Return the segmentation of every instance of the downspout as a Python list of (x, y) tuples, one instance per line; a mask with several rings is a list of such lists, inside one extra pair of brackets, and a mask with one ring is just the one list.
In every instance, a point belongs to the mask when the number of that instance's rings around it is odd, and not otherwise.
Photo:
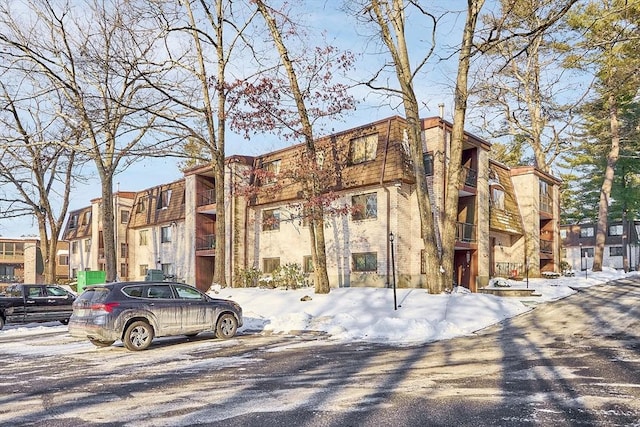
[(390, 222), (391, 218), (390, 211), (391, 204), (390, 199), (390, 192), (388, 188), (384, 184), (384, 177), (386, 169), (387, 160), (390, 137), (391, 119), (389, 119), (388, 123), (383, 162), (381, 171), (380, 180), (379, 182), (386, 194), (387, 195), (386, 200), (387, 207), (386, 212), (386, 221), (387, 227), (385, 237), (386, 243), (387, 241), (386, 248), (387, 282), (386, 284), (388, 288), (390, 284), (390, 261), (391, 263), (390, 254), (390, 242), (388, 237), (391, 232)]

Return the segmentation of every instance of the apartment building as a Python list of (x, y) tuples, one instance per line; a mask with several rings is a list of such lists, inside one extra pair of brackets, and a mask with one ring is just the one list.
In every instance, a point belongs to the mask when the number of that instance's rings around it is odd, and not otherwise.
[[(143, 279), (148, 268), (160, 269), (167, 276), (207, 289), (211, 285), (216, 244), (226, 244), (225, 274), (229, 283), (237, 283), (238, 276), (245, 269), (256, 268), (267, 274), (288, 263), (300, 264), (310, 278), (312, 269), (309, 231), (302, 207), (304, 189), (297, 177), (305, 155), (305, 145), (297, 145), (255, 157), (234, 156), (227, 158), (225, 174), (225, 206), (216, 206), (214, 178), (208, 165), (185, 170), (185, 179), (139, 192), (129, 198), (132, 211), (125, 229), (119, 230), (122, 263), (120, 278)], [(389, 286), (394, 269), (398, 287), (424, 287), (423, 243), (421, 237), (417, 195), (404, 118), (393, 117), (316, 139), (316, 150), (325, 186), (333, 199), (324, 216), (328, 275), (332, 287)], [(466, 132), (461, 163), (451, 166), (449, 159), (452, 125), (439, 117), (422, 119), (424, 160), (436, 226), (441, 230), (447, 168), (456, 167), (462, 170), (458, 191), (457, 233), (455, 247), (455, 283), (475, 291), (495, 275), (519, 277), (557, 269), (559, 248), (558, 227), (558, 180), (532, 168), (509, 168), (489, 160), (490, 143)], [(99, 224), (86, 229), (91, 235), (83, 235), (79, 227), (68, 229), (71, 245), (92, 247), (93, 243), (81, 242), (100, 233)], [(226, 237), (222, 243), (214, 233), (219, 210), (224, 210), (226, 221)], [(75, 257), (72, 249), (72, 269), (101, 267), (90, 258)], [(100, 201), (93, 201), (90, 210), (93, 218)], [(73, 215), (83, 216), (85, 209), (70, 215), (70, 224), (74, 224)], [(242, 189), (254, 188), (250, 194)]]
[[(69, 213), (63, 234), (63, 240), (69, 243), (69, 265), (71, 278), (76, 278), (78, 271), (87, 271), (104, 270), (105, 260), (103, 233), (103, 226), (100, 214), (102, 210), (102, 198), (91, 199), (91, 205)], [(133, 203), (136, 193), (128, 191), (116, 191), (112, 200), (115, 217), (115, 224), (116, 248), (120, 248), (128, 243), (128, 226)], [(129, 277), (128, 270), (128, 252), (117, 251), (118, 278), (125, 279)]]
[[(633, 220), (629, 221), (625, 220), (611, 221), (607, 226), (607, 231), (603, 253), (603, 266), (627, 271), (637, 271), (640, 266), (640, 221)], [(595, 251), (597, 223), (590, 222), (578, 224), (563, 224), (560, 228), (560, 235), (562, 242), (562, 260), (568, 263), (574, 271), (584, 271), (592, 268)]]
[[(40, 245), (40, 240), (36, 238), (6, 238), (0, 237), (0, 285), (12, 283), (43, 283), (44, 279), (44, 261)], [(62, 241), (58, 243), (58, 250), (56, 254), (56, 282), (63, 282), (69, 278), (68, 243)]]

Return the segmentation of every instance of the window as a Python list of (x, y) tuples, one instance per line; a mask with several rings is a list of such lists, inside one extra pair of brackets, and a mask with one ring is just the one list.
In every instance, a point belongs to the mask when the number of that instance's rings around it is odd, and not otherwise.
[(583, 248), (581, 254), (582, 257), (586, 257), (593, 258), (594, 256), (594, 248)]
[(278, 209), (271, 209), (269, 210), (264, 210), (262, 217), (262, 230), (265, 231), (279, 230), (280, 226), (279, 227), (280, 221), (280, 213)]
[(310, 273), (314, 271), (312, 256), (304, 256), (303, 259), (303, 272), (306, 273)]
[(127, 224), (129, 220), (130, 215), (130, 211), (128, 210), (121, 210), (120, 213), (120, 220), (121, 224)]
[(141, 213), (145, 211), (146, 209), (146, 205), (147, 197), (141, 197), (138, 201), (136, 208), (136, 211), (137, 213)]
[(123, 258), (127, 258), (128, 256), (128, 244), (126, 243), (121, 243), (120, 246), (120, 257)]
[(20, 256), (24, 254), (24, 243), (18, 242), (14, 244), (15, 251), (15, 255)]
[(425, 251), (423, 248), (420, 253), (420, 270), (421, 274), (425, 274), (427, 273), (426, 264), (426, 258)]
[(128, 277), (128, 264), (124, 263), (121, 263), (120, 266), (120, 276), (123, 277)]
[(56, 286), (46, 286), (45, 288), (47, 297), (48, 296), (57, 297), (65, 297), (65, 299), (68, 295), (67, 292), (60, 288)]
[(77, 278), (77, 274), (78, 272), (77, 268), (73, 268), (71, 271), (71, 278)]
[(69, 264), (69, 256), (65, 254), (61, 255), (59, 255), (58, 260), (58, 265), (63, 266), (68, 266)]
[(142, 264), (140, 265), (139, 266), (139, 273), (141, 276), (145, 276), (147, 273), (148, 269), (148, 265), (146, 264)]
[(138, 285), (136, 286), (128, 286), (123, 288), (122, 291), (125, 294), (131, 297), (142, 297), (143, 293), (143, 286)]
[(160, 192), (157, 203), (157, 209), (166, 209), (169, 205), (171, 197), (172, 190), (171, 189), (167, 189)]
[(262, 271), (266, 274), (270, 274), (274, 272), (279, 266), (280, 268), (280, 258), (263, 258), (263, 266)]
[(173, 298), (171, 289), (169, 285), (150, 285), (146, 290), (146, 298), (154, 298), (169, 299)]
[(623, 247), (619, 246), (615, 247), (609, 247), (609, 256), (623, 256), (624, 254)]
[(185, 286), (175, 285), (175, 289), (179, 299), (203, 300), (203, 296), (196, 290), (192, 288)]
[(377, 193), (369, 193), (367, 194), (352, 196), (352, 207), (354, 208), (354, 212), (352, 214), (352, 219), (355, 220), (374, 219), (377, 218)]
[(168, 263), (165, 263), (161, 264), (161, 269), (165, 278), (173, 278), (173, 272), (172, 274), (173, 269), (172, 264)]
[(161, 227), (161, 243), (167, 243), (171, 242), (171, 226), (165, 226)]
[(492, 186), (491, 189), (491, 203), (492, 207), (502, 210), (506, 209), (505, 208), (504, 206), (505, 196), (504, 190), (500, 187), (496, 186)]
[(368, 161), (375, 160), (376, 156), (378, 141), (378, 135), (376, 134), (355, 138), (350, 141), (350, 160), (351, 164), (356, 164)]
[(90, 252), (91, 244), (91, 239), (85, 239), (84, 242), (84, 251), (86, 252)]
[(586, 227), (581, 227), (580, 232), (580, 236), (581, 238), (588, 237), (593, 237), (594, 235), (594, 230), (593, 226), (590, 226)]
[(561, 229), (560, 231), (560, 235), (561, 239), (566, 239), (567, 237), (567, 230), (565, 229)]
[(423, 162), (426, 176), (432, 176), (433, 174), (434, 163), (433, 162), (433, 154), (429, 153), (424, 153), (423, 156)]
[(621, 225), (610, 225), (609, 228), (609, 236), (622, 236), (623, 234), (623, 226)]
[(77, 228), (78, 222), (78, 214), (74, 214), (70, 216), (69, 221), (68, 227), (69, 229), (73, 229)]
[(142, 246), (146, 246), (148, 243), (148, 230), (140, 230), (139, 235), (139, 245)]
[(368, 252), (364, 253), (352, 253), (353, 271), (364, 272), (377, 272), (377, 252)]
[(281, 160), (273, 160), (275, 161), (265, 162), (262, 167), (264, 174), (262, 181), (263, 184), (268, 184), (276, 182), (277, 176), (280, 172)]
[(83, 213), (81, 225), (85, 226), (90, 224), (91, 220), (91, 213), (90, 211), (86, 211)]

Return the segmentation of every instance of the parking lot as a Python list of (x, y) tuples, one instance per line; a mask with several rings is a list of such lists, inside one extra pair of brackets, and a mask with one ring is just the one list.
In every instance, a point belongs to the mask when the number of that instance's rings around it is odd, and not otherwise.
[(627, 279), (591, 288), (557, 302), (541, 305), (532, 311), (469, 336), (417, 346), (398, 347), (359, 343), (336, 343), (319, 333), (264, 334), (248, 331), (228, 341), (217, 340), (209, 333), (190, 339), (182, 337), (158, 339), (147, 352), (129, 352), (119, 344), (103, 349), (70, 337), (63, 326), (51, 324), (18, 334), (8, 330), (0, 336), (0, 425), (78, 426), (83, 425), (185, 425), (308, 425), (312, 426), (379, 425), (640, 425), (640, 287), (636, 279)]

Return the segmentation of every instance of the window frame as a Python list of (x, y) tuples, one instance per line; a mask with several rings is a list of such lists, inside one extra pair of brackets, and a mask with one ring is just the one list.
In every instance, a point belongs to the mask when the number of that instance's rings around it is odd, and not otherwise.
[(160, 230), (161, 242), (162, 243), (171, 243), (172, 241), (172, 233), (171, 226), (161, 226)]
[(379, 134), (377, 133), (370, 134), (361, 136), (350, 139), (349, 144), (349, 161), (351, 165), (360, 164), (376, 160), (379, 140)]
[[(263, 266), (262, 270), (264, 274), (272, 274), (276, 269), (280, 267), (280, 257), (266, 257), (262, 258), (262, 266)], [(269, 265), (269, 263), (271, 263), (274, 265)]]
[(274, 208), (272, 209), (266, 209), (262, 210), (262, 216), (261, 227), (262, 231), (276, 231), (280, 230), (280, 208)]
[[(351, 198), (351, 201), (353, 210), (351, 214), (351, 220), (356, 221), (370, 220), (377, 219), (377, 192), (371, 192), (369, 193), (365, 193), (353, 195)], [(374, 201), (375, 205), (370, 205), (370, 199)], [(375, 208), (375, 212), (370, 211), (371, 207)], [(363, 209), (358, 209), (361, 205)]]
[[(360, 273), (377, 273), (378, 269), (377, 252), (358, 252), (356, 253), (352, 253), (352, 271)], [(373, 266), (375, 263), (375, 267)]]

